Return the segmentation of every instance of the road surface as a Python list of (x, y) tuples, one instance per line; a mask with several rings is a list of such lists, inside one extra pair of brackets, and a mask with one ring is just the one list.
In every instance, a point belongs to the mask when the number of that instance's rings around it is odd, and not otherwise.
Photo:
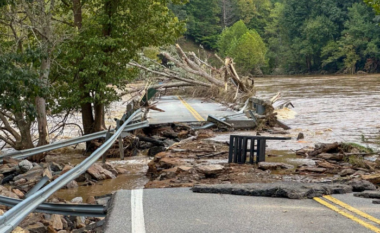
[[(213, 232), (218, 233), (237, 232), (241, 233), (250, 232), (271, 233), (276, 232), (293, 233), (342, 232), (346, 233), (353, 232), (357, 233), (380, 232), (380, 208), (376, 205), (372, 204), (370, 199), (364, 199), (352, 196), (354, 194), (332, 195), (337, 199), (332, 202), (324, 198), (320, 200), (307, 199), (303, 200), (295, 200), (276, 198), (194, 193), (187, 188), (170, 189), (121, 190), (116, 193), (113, 202), (113, 206), (107, 218), (105, 232), (110, 233), (168, 233), (191, 232)], [(371, 221), (360, 216), (355, 212), (347, 211), (351, 206), (370, 215)], [(344, 203), (345, 208), (338, 206), (339, 200)], [(326, 202), (323, 205), (317, 201)]]
[[(204, 100), (196, 98), (188, 98), (176, 96), (162, 96), (158, 101), (157, 107), (165, 111), (166, 112), (161, 112), (150, 110), (148, 114), (147, 118), (150, 124), (158, 124), (178, 122), (203, 122), (207, 120), (208, 115), (219, 117), (236, 114), (236, 112), (216, 102), (208, 100)], [(249, 119), (245, 117), (241, 118), (235, 118), (238, 119)]]

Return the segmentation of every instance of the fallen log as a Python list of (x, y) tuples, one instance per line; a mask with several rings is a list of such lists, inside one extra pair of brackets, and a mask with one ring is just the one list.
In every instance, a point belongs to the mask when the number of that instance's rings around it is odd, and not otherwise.
[(321, 147), (321, 148), (316, 149), (313, 151), (306, 153), (310, 156), (313, 157), (318, 155), (322, 153), (325, 153), (338, 148), (340, 144), (337, 142), (330, 144), (323, 144)]
[(146, 137), (141, 135), (137, 135), (137, 136), (141, 142), (142, 141), (143, 141), (151, 143), (154, 145), (159, 146), (165, 146), (163, 142), (158, 140), (156, 140), (152, 138)]

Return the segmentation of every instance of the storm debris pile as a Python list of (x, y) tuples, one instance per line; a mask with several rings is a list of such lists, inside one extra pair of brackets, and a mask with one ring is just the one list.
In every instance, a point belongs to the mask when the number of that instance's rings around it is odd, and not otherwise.
[(371, 149), (363, 147), (359, 145), (351, 143), (340, 143), (337, 142), (329, 144), (318, 144), (313, 148), (305, 148), (301, 149), (296, 152), (297, 155), (304, 156), (315, 161), (315, 166), (303, 165), (298, 166), (296, 171), (300, 174), (316, 173), (325, 174), (331, 174), (346, 179), (360, 178), (371, 182), (375, 184), (380, 184), (380, 162), (378, 153), (374, 153)]

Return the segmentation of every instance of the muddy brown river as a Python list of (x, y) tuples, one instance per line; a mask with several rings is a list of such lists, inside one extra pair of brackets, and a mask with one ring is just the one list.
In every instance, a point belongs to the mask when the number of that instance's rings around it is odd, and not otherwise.
[[(288, 99), (294, 104), (295, 108), (290, 110), (295, 114), (287, 114), (288, 110), (284, 110), (286, 118), (282, 121), (291, 127), (291, 136), (296, 137), (299, 132), (305, 133), (305, 139), (299, 143), (306, 145), (311, 146), (318, 142), (331, 142), (335, 141), (360, 143), (365, 146), (378, 148), (378, 141), (380, 133), (380, 75), (366, 75), (364, 76), (314, 76), (306, 77), (302, 76), (280, 77), (269, 77), (256, 79), (255, 83), (258, 91), (256, 95), (266, 98), (270, 98), (280, 91), (284, 99)], [(297, 149), (297, 144), (293, 143), (287, 143), (287, 145), (282, 145), (282, 149)]]
[[(380, 108), (380, 75), (368, 75), (364, 76), (296, 76), (274, 77), (256, 78), (257, 96), (269, 99), (280, 91), (284, 99), (290, 100), (296, 108), (280, 110), (279, 115), (283, 122), (292, 127), (288, 136), (297, 137), (298, 133), (303, 132), (306, 138), (300, 141), (294, 140), (283, 142), (268, 142), (268, 153), (285, 155), (281, 158), (273, 158), (268, 160), (300, 163), (299, 158), (289, 151), (299, 149), (306, 146), (311, 146), (319, 142), (353, 142), (375, 148), (379, 148), (378, 144), (373, 143), (378, 141), (380, 133), (380, 122), (379, 118)], [(63, 190), (58, 191), (54, 196), (69, 200), (77, 196), (81, 196), (85, 199), (89, 196), (99, 196), (107, 194), (119, 189), (130, 189), (143, 187), (147, 180), (145, 176), (148, 161), (147, 157), (134, 157), (123, 161), (111, 160), (115, 164), (122, 163), (125, 168), (129, 170), (129, 174), (121, 175), (115, 179), (102, 181), (94, 186), (81, 186), (77, 189)], [(228, 141), (228, 135), (218, 135), (217, 139), (221, 141)], [(76, 162), (83, 160), (82, 156), (78, 153), (77, 158), (71, 158)], [(233, 134), (254, 134), (256, 133), (246, 131)], [(300, 161), (304, 164), (309, 161)]]

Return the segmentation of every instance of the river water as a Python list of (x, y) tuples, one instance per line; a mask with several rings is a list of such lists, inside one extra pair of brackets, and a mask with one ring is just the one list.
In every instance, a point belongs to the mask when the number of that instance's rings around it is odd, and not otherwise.
[(316, 143), (321, 142), (334, 142), (334, 141), (359, 143), (366, 146), (378, 148), (378, 144), (372, 142), (377, 142), (380, 135), (380, 75), (366, 75), (362, 76), (300, 76), (268, 77), (256, 79), (255, 82), (257, 89), (257, 96), (269, 99), (274, 96), (277, 92), (281, 92), (284, 99), (290, 100), (296, 108), (281, 110), (278, 114), (285, 113), (282, 121), (291, 127), (290, 136), (296, 137), (300, 131), (305, 134), (305, 139), (298, 142), (294, 140), (287, 144), (282, 143), (281, 149), (296, 149), (305, 146), (312, 146)]

